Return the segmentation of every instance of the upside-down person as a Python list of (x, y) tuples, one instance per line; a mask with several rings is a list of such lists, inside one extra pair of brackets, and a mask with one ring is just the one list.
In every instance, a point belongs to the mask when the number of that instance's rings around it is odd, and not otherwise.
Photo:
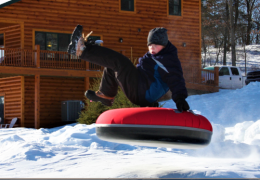
[(168, 40), (167, 29), (159, 27), (150, 30), (147, 40), (148, 52), (141, 58), (139, 58), (139, 64), (135, 67), (131, 61), (128, 58), (121, 54), (105, 47), (95, 45), (94, 41), (87, 41), (82, 35), (83, 26), (77, 25), (73, 32), (68, 49), (68, 54), (77, 55), (82, 59), (89, 62), (105, 67), (100, 85), (99, 90), (95, 92), (90, 90), (86, 91), (85, 96), (92, 101), (98, 101), (107, 106), (111, 106), (118, 91), (118, 87), (119, 85), (127, 97), (131, 102), (142, 107), (158, 107), (158, 100), (170, 90), (172, 93), (172, 99), (176, 104), (178, 110), (182, 112), (183, 110), (186, 111), (190, 108), (186, 100), (187, 96), (187, 90), (185, 86), (181, 64), (178, 58), (177, 52), (177, 48)]

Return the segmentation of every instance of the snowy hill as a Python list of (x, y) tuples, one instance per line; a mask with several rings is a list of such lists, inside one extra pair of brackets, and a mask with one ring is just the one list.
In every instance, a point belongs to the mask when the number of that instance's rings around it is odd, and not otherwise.
[[(256, 82), (237, 90), (221, 90), (217, 93), (190, 96), (187, 99), (191, 107), (196, 113), (201, 114), (208, 118), (212, 122), (213, 128), (213, 136), (210, 145), (203, 149), (189, 150), (157, 148), (134, 146), (103, 141), (98, 138), (95, 133), (95, 124), (87, 125), (74, 124), (52, 129), (39, 129), (39, 130), (24, 128), (0, 129), (0, 172), (2, 178), (30, 178), (34, 177), (43, 178), (48, 177), (63, 178), (67, 178), (71, 177), (76, 178), (253, 178), (260, 177), (260, 114), (259, 109), (260, 103), (260, 83)], [(164, 107), (175, 108), (175, 104), (171, 101), (167, 101)]]
[[(191, 150), (146, 147), (140, 146), (134, 146), (126, 144), (119, 144), (100, 140), (95, 133), (95, 124), (89, 125), (75, 124), (49, 129), (37, 129), (24, 128), (0, 129), (0, 170), (1, 178), (260, 178), (260, 82), (255, 82), (248, 85), (241, 89), (233, 90), (222, 90), (216, 93), (189, 96), (187, 100), (192, 110), (208, 118), (213, 126), (213, 134), (211, 142), (206, 148)], [(171, 108), (176, 108), (175, 103), (171, 100), (165, 102), (164, 107)], [(260, 61), (259, 56), (254, 54), (251, 58), (251, 63), (256, 64)], [(251, 47), (258, 47), (253, 51), (258, 53), (260, 45)]]

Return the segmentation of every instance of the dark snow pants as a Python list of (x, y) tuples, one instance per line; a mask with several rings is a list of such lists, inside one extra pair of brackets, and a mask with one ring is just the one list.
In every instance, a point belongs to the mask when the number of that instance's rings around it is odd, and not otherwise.
[(133, 103), (138, 105), (143, 104), (139, 102), (138, 93), (138, 79), (139, 73), (137, 69), (129, 59), (123, 55), (117, 52), (112, 50), (105, 47), (94, 45), (87, 45), (80, 58), (86, 61), (105, 67), (104, 70), (99, 90), (105, 95), (111, 97), (115, 97), (118, 90), (119, 85), (129, 100)]

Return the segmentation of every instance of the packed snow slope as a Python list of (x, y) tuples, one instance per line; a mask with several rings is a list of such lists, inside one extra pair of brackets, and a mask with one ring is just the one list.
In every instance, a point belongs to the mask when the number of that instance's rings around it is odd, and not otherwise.
[[(206, 148), (194, 150), (170, 149), (156, 147), (146, 147), (102, 141), (95, 135), (95, 124), (89, 125), (77, 124), (73, 124), (61, 127), (49, 129), (37, 129), (22, 128), (0, 129), (0, 170), (1, 178), (102, 178), (260, 178), (260, 82), (250, 84), (242, 89), (232, 90), (222, 90), (216, 93), (189, 96), (187, 100), (193, 110), (197, 113), (203, 115), (209, 119), (213, 126), (213, 135), (211, 143)], [(164, 107), (171, 108), (176, 108), (172, 100), (165, 102)]]

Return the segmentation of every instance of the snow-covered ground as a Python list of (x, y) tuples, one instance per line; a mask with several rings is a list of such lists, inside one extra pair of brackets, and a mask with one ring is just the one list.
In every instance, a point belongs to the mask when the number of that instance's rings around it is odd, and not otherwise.
[[(110, 178), (260, 178), (260, 82), (255, 82), (248, 85), (241, 89), (233, 90), (222, 90), (216, 93), (189, 96), (187, 100), (191, 107), (195, 112), (208, 118), (213, 126), (213, 134), (211, 142), (206, 148), (192, 150), (190, 149), (176, 149), (136, 146), (103, 141), (98, 138), (95, 133), (95, 124), (89, 125), (75, 124), (49, 129), (42, 128), (37, 130), (28, 128), (0, 129), (0, 172), (1, 178)], [(175, 104), (171, 101), (166, 101), (164, 107), (171, 108), (176, 108)], [(252, 62), (257, 63), (257, 58), (251, 58)]]

